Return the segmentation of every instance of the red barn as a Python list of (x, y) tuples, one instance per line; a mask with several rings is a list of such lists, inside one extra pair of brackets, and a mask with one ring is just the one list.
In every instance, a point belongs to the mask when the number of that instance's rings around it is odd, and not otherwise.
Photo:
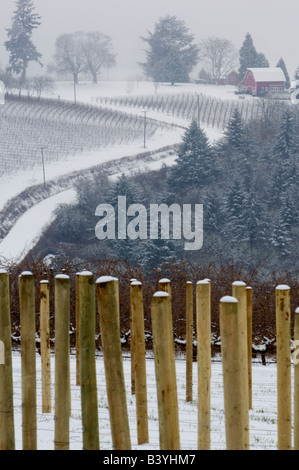
[(243, 79), (240, 84), (240, 91), (246, 92), (251, 94), (255, 96), (262, 96), (267, 94), (270, 92), (283, 92), (285, 89), (285, 81), (286, 81), (284, 73), (280, 67), (273, 68), (267, 67), (269, 68), (248, 68)]

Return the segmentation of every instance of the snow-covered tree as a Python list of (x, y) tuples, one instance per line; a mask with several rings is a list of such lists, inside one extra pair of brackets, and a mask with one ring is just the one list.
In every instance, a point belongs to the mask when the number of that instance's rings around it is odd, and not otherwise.
[(281, 59), (279, 60), (276, 67), (281, 68), (283, 71), (286, 79), (285, 88), (288, 89), (290, 88), (290, 79), (285, 62), (284, 62), (283, 58), (279, 58)]
[(5, 47), (9, 54), (9, 63), (11, 71), (19, 75), (21, 84), (25, 84), (27, 68), (31, 61), (37, 62), (42, 65), (40, 60), (42, 56), (42, 54), (38, 52), (32, 41), (32, 36), (33, 32), (41, 23), (41, 16), (33, 12), (35, 8), (32, 0), (17, 0), (16, 5), (16, 9), (13, 15), (11, 28), (7, 30), (8, 39), (5, 43)]
[(172, 167), (168, 180), (169, 193), (175, 193), (178, 191), (182, 192), (193, 187), (198, 187), (201, 185), (208, 184), (213, 179), (214, 164), (212, 151), (207, 137), (205, 133), (198, 125), (197, 121), (193, 120), (183, 137), (183, 142), (179, 149), (178, 156), (176, 160), (176, 164)]
[(247, 68), (262, 67), (269, 67), (269, 63), (264, 54), (262, 53), (258, 53), (253, 43), (253, 40), (251, 35), (247, 32), (245, 39), (239, 52), (239, 60), (240, 64), (239, 73), (240, 81), (244, 78)]
[(178, 19), (174, 16), (167, 15), (166, 17), (160, 19), (155, 24), (154, 32), (148, 32), (148, 37), (142, 37), (143, 41), (149, 45), (146, 51), (146, 61), (140, 64), (146, 76), (150, 77), (155, 81), (162, 82), (166, 81), (173, 84), (176, 82), (188, 82), (190, 72), (197, 63), (199, 51), (197, 45), (193, 43), (194, 37), (189, 32), (187, 27), (183, 21)]

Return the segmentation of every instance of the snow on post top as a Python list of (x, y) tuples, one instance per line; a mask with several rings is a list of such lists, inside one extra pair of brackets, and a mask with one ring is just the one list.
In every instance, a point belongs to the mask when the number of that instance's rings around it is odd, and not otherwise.
[(20, 275), (19, 277), (24, 276), (32, 276), (33, 275), (31, 271), (23, 271)]
[(166, 278), (162, 278), (164, 279), (159, 280), (159, 283), (170, 283), (170, 280)]
[(96, 280), (97, 285), (98, 284), (105, 283), (113, 281), (117, 281), (119, 279), (111, 276), (102, 276), (100, 277)]
[(296, 314), (299, 314), (299, 307), (297, 307), (295, 311)]
[(42, 280), (41, 279), (40, 284), (49, 284), (49, 281), (47, 280)]
[(137, 281), (137, 279), (135, 278), (134, 278), (130, 279), (130, 281), (131, 283)]
[(55, 276), (55, 279), (70, 279), (70, 277), (68, 275), (64, 274), (59, 274)]
[(231, 284), (234, 286), (246, 286), (246, 283), (242, 281), (235, 281)]
[(92, 276), (92, 272), (90, 271), (85, 270), (79, 273), (77, 273), (81, 276)]
[(131, 286), (139, 286), (143, 284), (139, 281), (136, 280), (131, 282)]
[(288, 290), (291, 288), (287, 285), (285, 285), (281, 284), (281, 285), (276, 286), (276, 290)]
[(238, 303), (238, 301), (235, 297), (229, 296), (225, 296), (220, 299), (221, 304), (222, 303)]
[(162, 291), (158, 291), (156, 292), (155, 292), (153, 296), (154, 298), (163, 297), (169, 297), (169, 294), (166, 292)]
[(8, 274), (8, 271), (5, 269), (0, 269), (0, 274)]
[(203, 279), (205, 280), (201, 280), (197, 281), (197, 284), (201, 285), (204, 284), (204, 285), (209, 284), (209, 280), (207, 279)]
[(248, 286), (245, 288), (248, 290), (252, 290), (252, 287)]
[(192, 284), (192, 281), (187, 281), (186, 284)]

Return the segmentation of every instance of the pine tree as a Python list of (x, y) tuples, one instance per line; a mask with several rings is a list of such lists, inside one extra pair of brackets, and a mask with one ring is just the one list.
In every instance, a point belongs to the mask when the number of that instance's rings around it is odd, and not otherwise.
[(272, 176), (273, 192), (273, 203), (277, 204), (283, 198), (286, 191), (291, 185), (296, 184), (297, 169), (295, 160), (297, 153), (297, 145), (295, 135), (294, 123), (292, 114), (290, 110), (286, 110), (283, 114), (279, 133), (277, 136), (273, 152), (273, 172)]
[(239, 52), (239, 63), (240, 61), (239, 75), (240, 81), (244, 78), (247, 68), (265, 67), (269, 67), (269, 63), (264, 54), (257, 52), (252, 39), (251, 35), (247, 32), (245, 39)]
[(244, 152), (247, 147), (248, 141), (244, 123), (241, 114), (237, 108), (235, 108), (232, 113), (232, 115), (226, 129), (224, 134), (225, 138), (224, 137), (225, 146), (231, 150)]
[(178, 191), (184, 191), (193, 187), (198, 187), (203, 184), (208, 184), (213, 178), (214, 172), (213, 163), (214, 165), (212, 151), (207, 137), (204, 131), (199, 127), (197, 122), (194, 120), (186, 131), (183, 137), (183, 142), (179, 149), (178, 156), (176, 163), (172, 168), (167, 183), (169, 193), (175, 193)]
[(288, 216), (286, 212), (284, 207), (282, 207), (278, 216), (274, 220), (271, 231), (272, 235), (270, 239), (271, 244), (277, 249), (280, 255), (284, 258), (292, 255), (293, 250), (292, 247), (293, 242), (292, 237), (292, 232), (291, 232), (288, 220)]
[(12, 27), (7, 30), (8, 39), (5, 43), (5, 47), (9, 53), (9, 62), (11, 71), (18, 75), (21, 74), (20, 80), (23, 85), (26, 78), (26, 73), (29, 63), (33, 61), (37, 62), (42, 65), (40, 61), (42, 55), (38, 52), (31, 39), (34, 28), (35, 29), (41, 24), (40, 19), (41, 19), (40, 15), (34, 13), (34, 5), (32, 0), (17, 0), (16, 7), (12, 20)]
[(184, 22), (178, 19), (174, 16), (167, 15), (166, 17), (162, 18), (155, 24), (155, 28), (153, 33), (149, 32), (148, 38), (142, 37), (143, 41), (147, 42), (149, 47), (146, 51), (146, 62), (140, 64), (146, 75), (152, 78), (157, 82), (169, 81), (172, 85), (175, 82), (185, 82), (189, 81), (189, 74), (198, 61), (198, 49), (197, 45), (193, 43), (193, 35), (189, 34), (188, 29)]
[(285, 86), (286, 89), (289, 89), (290, 87), (290, 78), (287, 70), (286, 65), (283, 59), (281, 57), (280, 60), (278, 62), (276, 67), (281, 68), (284, 73), (286, 81)]
[(254, 46), (253, 41), (251, 35), (247, 32), (245, 39), (239, 52), (239, 62), (240, 60), (239, 77), (242, 81), (244, 77), (246, 72), (246, 69), (252, 67), (256, 67), (257, 65), (257, 52)]

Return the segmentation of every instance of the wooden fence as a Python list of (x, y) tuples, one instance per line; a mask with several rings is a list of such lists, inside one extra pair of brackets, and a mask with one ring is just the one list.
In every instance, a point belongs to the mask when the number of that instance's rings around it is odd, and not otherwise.
[[(97, 311), (99, 315), (110, 423), (113, 447), (117, 450), (130, 450), (131, 446), (120, 334), (119, 305), (119, 286), (117, 278), (106, 276), (95, 279), (91, 271), (76, 273), (76, 384), (81, 390), (82, 441), (84, 450), (100, 450), (95, 344), (95, 327)], [(252, 289), (243, 282), (237, 281), (232, 284), (232, 291), (219, 300), (226, 443), (227, 450), (250, 450), (249, 411), (252, 407), (251, 351)], [(42, 413), (50, 413), (53, 405), (55, 410), (54, 449), (68, 450), (70, 445), (69, 420), (71, 413), (70, 378), (70, 276), (63, 274), (55, 276), (55, 400), (52, 406), (51, 387), (49, 316), (49, 282), (40, 281), (40, 338), (42, 397)], [(169, 279), (161, 279), (152, 298), (151, 313), (159, 424), (160, 450), (180, 450), (179, 420), (172, 316), (171, 283)], [(195, 286), (196, 324), (193, 326), (193, 283), (186, 282), (186, 400), (192, 400), (192, 358), (193, 331), (196, 330), (197, 348), (198, 450), (211, 449), (211, 386), (211, 298), (213, 287), (209, 278), (197, 282)], [(279, 450), (299, 449), (299, 361), (294, 360), (294, 417), (291, 408), (291, 335), (290, 286), (278, 285), (275, 290), (276, 312), (277, 376), (277, 446)], [(25, 271), (19, 277), (19, 297), (21, 341), (22, 399), (22, 449), (27, 450), (37, 449), (35, 301), (34, 278), (31, 272)], [(0, 450), (14, 450), (15, 444), (9, 272), (0, 269)], [(136, 396), (137, 444), (149, 443), (147, 405), (147, 382), (145, 352), (143, 295), (141, 282), (133, 278), (130, 283), (131, 319), (131, 393)], [(294, 344), (299, 345), (299, 307), (295, 313)], [(294, 431), (294, 447), (292, 443), (292, 423)]]

